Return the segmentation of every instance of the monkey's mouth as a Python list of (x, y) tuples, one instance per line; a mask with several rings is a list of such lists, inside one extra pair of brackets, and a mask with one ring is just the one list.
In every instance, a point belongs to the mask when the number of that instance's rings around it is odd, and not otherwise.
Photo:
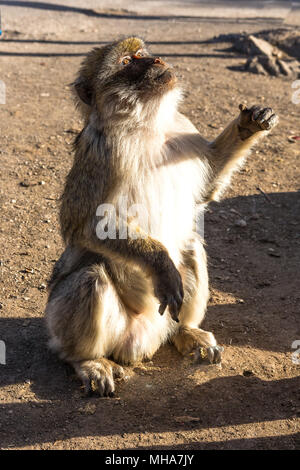
[(168, 83), (175, 80), (176, 77), (172, 68), (171, 68), (168, 67), (159, 72), (159, 73), (155, 78), (155, 80), (164, 83)]

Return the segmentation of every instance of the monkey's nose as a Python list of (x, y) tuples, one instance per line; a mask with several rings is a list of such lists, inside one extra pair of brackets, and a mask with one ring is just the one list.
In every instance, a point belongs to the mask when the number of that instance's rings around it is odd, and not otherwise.
[(154, 64), (156, 64), (165, 65), (164, 61), (159, 57), (156, 57), (154, 60)]

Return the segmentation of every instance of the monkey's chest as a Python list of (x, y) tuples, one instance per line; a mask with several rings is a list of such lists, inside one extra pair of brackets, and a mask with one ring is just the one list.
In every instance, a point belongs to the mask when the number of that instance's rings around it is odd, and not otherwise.
[(145, 174), (143, 178), (130, 188), (123, 188), (121, 196), (122, 200), (127, 203), (127, 220), (134, 226), (140, 227), (144, 233), (161, 242), (168, 250), (175, 263), (180, 262), (180, 252), (184, 247), (194, 228), (195, 208), (195, 202), (197, 190), (197, 169), (195, 165), (185, 163), (183, 164), (172, 165), (158, 169), (154, 173)]

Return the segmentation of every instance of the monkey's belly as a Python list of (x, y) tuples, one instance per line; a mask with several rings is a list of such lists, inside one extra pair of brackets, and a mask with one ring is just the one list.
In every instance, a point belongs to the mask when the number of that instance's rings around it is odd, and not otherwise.
[[(152, 281), (140, 268), (114, 264), (111, 271), (114, 294), (108, 292), (106, 298), (103, 300), (105, 308), (98, 312), (102, 317), (99, 327), (99, 346), (102, 350), (104, 341), (106, 345), (106, 349), (113, 358), (120, 363), (133, 363), (144, 358), (150, 358), (164, 342), (166, 342), (177, 326), (167, 311), (162, 317), (158, 311), (159, 305), (158, 301), (154, 295)], [(117, 306), (113, 296), (117, 294)], [(112, 323), (115, 325), (113, 329), (109, 328)]]
[(175, 331), (174, 323), (167, 312), (162, 317), (157, 311), (155, 315), (142, 315), (131, 317), (126, 329), (123, 335), (117, 345), (112, 352), (112, 358), (121, 364), (131, 364), (142, 360), (146, 358), (150, 359), (163, 343), (164, 344)]

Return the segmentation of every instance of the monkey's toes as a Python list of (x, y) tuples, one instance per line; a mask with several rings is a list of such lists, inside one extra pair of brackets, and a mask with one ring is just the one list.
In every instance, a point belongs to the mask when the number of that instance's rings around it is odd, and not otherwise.
[(107, 366), (107, 363), (102, 364), (101, 362), (91, 361), (87, 361), (76, 367), (77, 373), (82, 382), (86, 396), (90, 396), (94, 393), (98, 393), (102, 397), (113, 397), (115, 389), (112, 367)]
[(83, 383), (86, 395), (90, 396), (95, 393), (99, 394), (100, 397), (113, 397), (115, 388), (113, 378), (111, 375), (99, 373), (98, 371), (93, 371), (87, 379)]
[(113, 377), (117, 379), (121, 379), (124, 378), (125, 374), (124, 368), (118, 365), (119, 364), (114, 364), (112, 367)]
[(196, 350), (195, 353), (195, 362), (199, 363), (203, 362), (207, 360), (211, 364), (217, 364), (221, 363), (222, 359), (222, 354), (224, 350), (225, 349), (221, 346), (216, 345), (211, 347), (205, 348), (201, 347)]

